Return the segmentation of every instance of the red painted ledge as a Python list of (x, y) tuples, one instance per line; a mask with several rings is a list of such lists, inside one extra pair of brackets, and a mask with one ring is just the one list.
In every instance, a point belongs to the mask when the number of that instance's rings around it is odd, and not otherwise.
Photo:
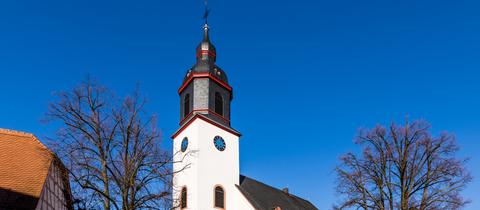
[(210, 73), (191, 73), (189, 77), (187, 79), (178, 90), (178, 94), (182, 94), (181, 93), (188, 85), (193, 79), (194, 78), (208, 78), (214, 81), (221, 86), (232, 92), (232, 87), (220, 80)]
[(208, 123), (217, 127), (234, 135), (240, 137), (241, 135), (240, 133), (232, 129), (229, 129), (222, 125), (212, 120), (211, 120), (204, 116), (200, 114), (197, 114), (184, 125), (171, 136), (172, 139), (176, 138), (180, 133), (184, 130), (192, 123), (197, 119), (201, 119)]

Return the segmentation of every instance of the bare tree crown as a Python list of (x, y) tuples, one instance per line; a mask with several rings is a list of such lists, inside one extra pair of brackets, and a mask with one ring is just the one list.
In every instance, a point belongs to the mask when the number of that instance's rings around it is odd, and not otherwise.
[(73, 90), (59, 93), (56, 101), (52, 103), (47, 114), (49, 120), (62, 122), (54, 147), (59, 156), (65, 163), (70, 172), (76, 197), (81, 198), (86, 208), (121, 209), (126, 210), (150, 208), (157, 209), (165, 205), (169, 206), (172, 172), (168, 164), (171, 163), (171, 155), (160, 148), (160, 134), (156, 126), (156, 117), (146, 114), (144, 106), (146, 102), (137, 90), (133, 94), (122, 99), (116, 98), (111, 91), (99, 85), (91, 80), (87, 80)]
[(408, 210), (459, 209), (468, 202), (459, 194), (472, 179), (465, 167), (465, 160), (456, 159), (455, 154), (459, 149), (455, 142), (455, 137), (447, 133), (443, 133), (434, 138), (430, 133), (430, 125), (424, 121), (416, 121), (402, 126), (393, 124), (389, 127), (379, 126), (369, 130), (360, 131), (356, 141), (363, 149), (361, 155), (349, 153), (341, 157), (341, 164), (336, 169), (338, 180), (337, 190), (344, 198), (334, 209), (368, 209), (391, 210), (395, 209)]

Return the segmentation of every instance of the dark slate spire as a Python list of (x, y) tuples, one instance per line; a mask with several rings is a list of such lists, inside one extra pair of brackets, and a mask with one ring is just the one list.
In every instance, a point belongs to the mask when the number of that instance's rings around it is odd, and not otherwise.
[(227, 76), (224, 71), (219, 68), (216, 64), (216, 49), (210, 40), (209, 33), (208, 18), (210, 10), (208, 8), (208, 0), (205, 0), (205, 11), (204, 15), (205, 23), (203, 29), (203, 38), (199, 45), (197, 46), (196, 51), (196, 61), (195, 65), (188, 70), (183, 82), (187, 82), (188, 78), (193, 74), (198, 73), (207, 73), (212, 76), (226, 84), (228, 84)]
[(196, 52), (197, 62), (198, 60), (209, 61), (215, 64), (216, 58), (216, 50), (214, 46), (211, 42), (209, 38), (209, 29), (208, 24), (204, 24), (204, 33), (203, 38), (201, 42), (198, 46)]
[(185, 78), (185, 82), (191, 73), (209, 73), (217, 78), (222, 81), (228, 84), (227, 76), (223, 70), (219, 68), (216, 64), (216, 49), (210, 40), (209, 33), (209, 27), (206, 23), (203, 28), (203, 36), (202, 40), (196, 49), (196, 63), (192, 68), (188, 70)]

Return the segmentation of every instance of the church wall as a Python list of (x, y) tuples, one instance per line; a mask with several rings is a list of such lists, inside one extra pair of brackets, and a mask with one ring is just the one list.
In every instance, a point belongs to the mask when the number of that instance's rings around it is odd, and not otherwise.
[[(239, 138), (232, 134), (213, 125), (202, 120), (197, 120), (199, 127), (201, 139), (201, 143), (199, 145), (199, 164), (198, 179), (201, 180), (198, 184), (199, 188), (198, 187), (199, 204), (198, 209), (213, 209), (214, 201), (214, 188), (218, 185), (222, 186), (225, 192), (225, 199), (226, 209), (237, 209), (238, 204), (235, 191), (237, 191), (236, 187), (239, 183)], [(222, 137), (225, 141), (226, 145), (226, 149), (222, 151), (217, 150), (213, 142), (214, 137), (218, 135)]]
[[(196, 175), (198, 170), (198, 153), (195, 151), (198, 151), (199, 135), (198, 124), (194, 122), (191, 124), (177, 136), (174, 140), (173, 150), (174, 158), (173, 170), (179, 173), (174, 174), (173, 185), (174, 183), (173, 190), (174, 206), (179, 206), (180, 192), (185, 185), (187, 188), (187, 209), (198, 209), (194, 207), (197, 206), (198, 200), (194, 195), (197, 195), (198, 187), (197, 185), (198, 181), (198, 176)], [(189, 143), (186, 152), (181, 152), (181, 142), (187, 136)]]
[[(214, 189), (218, 184), (224, 188), (226, 209), (237, 209), (246, 210), (253, 209), (236, 187), (239, 183), (239, 137), (228, 132), (201, 119), (196, 119), (174, 139), (174, 152), (179, 152), (175, 156), (175, 161), (179, 161), (186, 155), (182, 163), (174, 163), (174, 170), (178, 170), (188, 164), (190, 164), (187, 169), (175, 175), (174, 180), (175, 187), (174, 192), (174, 198), (180, 198), (180, 193), (183, 186), (187, 186), (188, 200), (188, 209), (200, 209), (204, 210), (213, 209), (214, 201)], [(213, 142), (214, 137), (218, 135), (225, 139), (226, 149), (222, 151), (217, 150)], [(181, 147), (181, 142), (186, 135), (189, 140), (189, 145), (185, 155), (180, 151)]]
[(233, 194), (234, 194), (234, 206), (229, 209), (242, 210), (256, 210), (245, 197), (238, 189), (239, 188), (236, 188)]

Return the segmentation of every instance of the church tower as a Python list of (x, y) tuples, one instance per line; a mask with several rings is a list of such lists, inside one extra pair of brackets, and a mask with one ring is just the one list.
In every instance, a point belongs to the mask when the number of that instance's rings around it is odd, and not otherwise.
[(240, 133), (233, 129), (230, 122), (230, 104), (233, 98), (232, 89), (228, 82), (227, 76), (223, 70), (216, 65), (216, 49), (210, 40), (208, 23), (203, 28), (203, 38), (196, 50), (196, 63), (186, 73), (181, 86), (178, 91), (180, 98), (180, 127), (172, 137), (174, 142), (174, 162), (173, 167), (175, 171), (182, 171), (175, 174), (173, 179), (174, 189), (173, 196), (176, 209), (202, 210), (217, 209), (250, 209), (250, 207), (242, 208), (243, 198), (238, 189), (240, 176), (239, 167), (239, 141)]
[(202, 114), (215, 122), (227, 127), (230, 127), (230, 103), (232, 99), (232, 89), (229, 85), (225, 72), (216, 65), (216, 50), (209, 38), (209, 28), (207, 24), (205, 24), (203, 38), (196, 50), (196, 64), (187, 71), (182, 85), (179, 90), (180, 100), (181, 98), (180, 110), (181, 120), (180, 125), (182, 126), (197, 114)]

